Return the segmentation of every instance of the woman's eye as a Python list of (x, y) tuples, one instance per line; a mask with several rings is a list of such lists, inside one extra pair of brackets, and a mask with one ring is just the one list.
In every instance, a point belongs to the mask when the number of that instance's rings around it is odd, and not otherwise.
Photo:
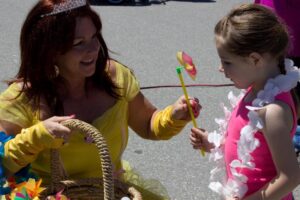
[(82, 44), (84, 42), (81, 41), (77, 41), (79, 42), (75, 42), (74, 41), (73, 46), (78, 46)]

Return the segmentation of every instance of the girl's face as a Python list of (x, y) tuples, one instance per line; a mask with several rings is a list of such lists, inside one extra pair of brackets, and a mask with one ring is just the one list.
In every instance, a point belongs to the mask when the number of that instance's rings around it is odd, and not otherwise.
[(92, 76), (95, 72), (99, 49), (100, 49), (100, 45), (99, 41), (97, 37), (97, 31), (95, 25), (89, 17), (81, 17), (76, 19), (75, 38), (74, 36), (73, 47), (69, 51), (62, 55), (58, 56), (57, 63), (59, 68), (59, 72), (61, 76), (68, 80), (83, 80), (87, 77)]
[(238, 56), (231, 53), (226, 50), (222, 45), (220, 41), (216, 40), (216, 45), (217, 49), (221, 62), (221, 64), (219, 68), (219, 71), (225, 74), (226, 78), (230, 79), (238, 89), (246, 89), (250, 86), (253, 85), (257, 77), (257, 72), (250, 59), (250, 58)]

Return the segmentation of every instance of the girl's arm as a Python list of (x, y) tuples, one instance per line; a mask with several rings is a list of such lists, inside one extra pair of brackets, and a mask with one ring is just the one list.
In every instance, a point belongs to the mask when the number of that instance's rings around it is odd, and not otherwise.
[(293, 114), (289, 106), (282, 102), (278, 102), (266, 106), (266, 109), (259, 112), (260, 117), (264, 120), (265, 125), (262, 131), (265, 137), (271, 152), (274, 163), (276, 167), (277, 172), (277, 176), (271, 181), (258, 191), (252, 195), (248, 196), (245, 200), (279, 200), (293, 190), (300, 182), (300, 171), (299, 167), (293, 146), (291, 137), (290, 132), (293, 126)]

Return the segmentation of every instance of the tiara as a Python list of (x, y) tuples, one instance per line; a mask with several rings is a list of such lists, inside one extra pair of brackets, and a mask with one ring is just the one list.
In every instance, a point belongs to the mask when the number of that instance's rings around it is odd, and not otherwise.
[(86, 5), (87, 4), (86, 0), (65, 0), (64, 2), (57, 4), (54, 5), (53, 8), (52, 12), (42, 15), (41, 16), (41, 17), (53, 15), (67, 11), (73, 10), (73, 9), (81, 7)]

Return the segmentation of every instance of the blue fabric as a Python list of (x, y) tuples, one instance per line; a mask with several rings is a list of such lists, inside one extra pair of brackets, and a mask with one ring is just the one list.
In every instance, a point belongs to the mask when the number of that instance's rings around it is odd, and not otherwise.
[(293, 138), (293, 140), (294, 148), (297, 150), (295, 151), (300, 151), (300, 126), (297, 126), (296, 132)]
[(5, 174), (4, 173), (4, 169), (2, 165), (2, 159), (4, 155), (4, 146), (6, 142), (13, 138), (12, 136), (9, 136), (4, 133), (5, 132), (0, 132), (0, 195), (6, 194), (10, 192), (10, 188), (2, 186), (5, 184), (6, 180)]
[[(9, 136), (4, 133), (5, 132), (0, 132), (0, 195), (9, 194), (11, 190), (9, 187), (4, 187), (5, 182), (6, 184), (6, 178), (8, 177), (5, 177), (4, 168), (2, 165), (2, 159), (4, 155), (4, 146), (6, 142), (13, 138), (12, 136)], [(32, 173), (29, 172), (30, 166), (31, 165), (29, 165), (19, 170), (16, 174), (15, 172), (14, 176), (16, 183), (20, 183), (26, 181), (30, 178), (38, 179), (38, 177)]]

